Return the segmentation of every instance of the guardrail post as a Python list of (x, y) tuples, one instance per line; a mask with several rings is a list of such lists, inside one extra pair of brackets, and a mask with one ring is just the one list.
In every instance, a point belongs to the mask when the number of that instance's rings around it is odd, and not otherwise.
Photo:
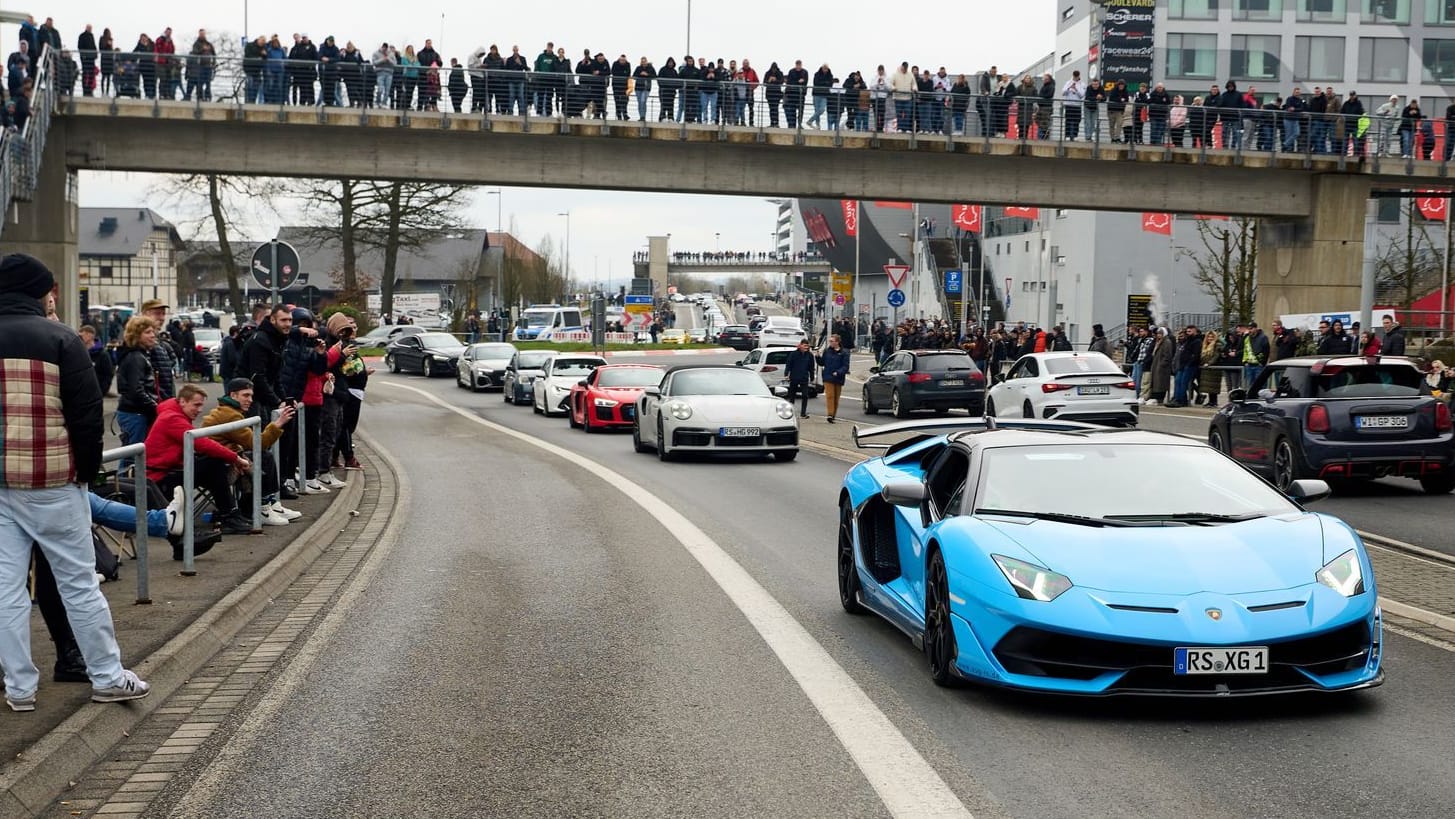
[(306, 466), (307, 444), (305, 429), (306, 407), (300, 402), (296, 404), (297, 413), (295, 421), (298, 444), (298, 455), (296, 484), (298, 495), (306, 494)]
[(181, 572), (182, 576), (196, 576), (194, 564), (195, 532), (194, 510), (195, 506), (195, 461), (194, 448), (195, 430), (190, 430), (184, 433), (183, 453), (183, 473), (184, 505), (183, 566)]
[(137, 579), (137, 604), (148, 604), (152, 602), (149, 593), (149, 544), (147, 520), (147, 502), (148, 498), (146, 472), (146, 456), (144, 444), (134, 444), (137, 448), (133, 483), (135, 512), (137, 529), (134, 538)]
[(261, 434), (263, 429), (261, 417), (257, 417), (258, 424), (252, 437), (252, 468), (251, 472), (252, 492), (252, 528), (259, 531), (262, 526), (262, 451)]

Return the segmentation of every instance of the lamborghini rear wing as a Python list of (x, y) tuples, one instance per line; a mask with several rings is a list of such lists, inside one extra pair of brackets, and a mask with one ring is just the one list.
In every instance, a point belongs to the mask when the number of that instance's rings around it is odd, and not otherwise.
[(1071, 432), (1103, 429), (1095, 425), (1072, 421), (1028, 419), (1005, 419), (990, 417), (960, 417), (903, 421), (863, 428), (855, 424), (852, 433), (854, 444), (860, 449), (889, 449), (892, 443), (865, 443), (871, 439), (910, 434), (937, 435), (963, 431), (983, 431), (1001, 428), (1031, 430), (1051, 432)]

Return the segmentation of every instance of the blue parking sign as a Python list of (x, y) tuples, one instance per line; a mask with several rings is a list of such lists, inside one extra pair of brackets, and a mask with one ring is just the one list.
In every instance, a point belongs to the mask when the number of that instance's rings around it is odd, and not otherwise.
[(959, 295), (962, 291), (962, 270), (954, 269), (944, 271), (944, 290), (947, 295)]

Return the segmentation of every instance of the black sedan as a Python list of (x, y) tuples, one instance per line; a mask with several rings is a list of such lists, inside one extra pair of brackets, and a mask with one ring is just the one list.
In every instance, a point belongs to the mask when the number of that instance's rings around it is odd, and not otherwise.
[(894, 354), (881, 366), (870, 369), (871, 376), (864, 385), (862, 395), (863, 408), (866, 414), (876, 414), (883, 408), (902, 419), (918, 409), (931, 409), (942, 415), (953, 408), (964, 408), (972, 415), (983, 415), (986, 390), (986, 378), (965, 351), (952, 350), (903, 350)]
[(748, 351), (756, 348), (758, 341), (758, 335), (751, 331), (747, 325), (741, 324), (731, 324), (723, 327), (717, 338), (717, 343), (741, 351)]
[(385, 362), (391, 372), (417, 371), (427, 377), (455, 372), (460, 357), (466, 348), (455, 336), (441, 332), (426, 332), (397, 338), (386, 347)]
[(1450, 406), (1432, 395), (1418, 366), (1404, 357), (1302, 357), (1276, 361), (1261, 373), (1249, 392), (1232, 390), (1229, 403), (1216, 413), (1209, 429), (1209, 443), (1284, 489), (1300, 478), (1320, 478), (1332, 483), (1392, 476), (1416, 479), (1427, 493), (1444, 494), (1455, 490), (1455, 446)]

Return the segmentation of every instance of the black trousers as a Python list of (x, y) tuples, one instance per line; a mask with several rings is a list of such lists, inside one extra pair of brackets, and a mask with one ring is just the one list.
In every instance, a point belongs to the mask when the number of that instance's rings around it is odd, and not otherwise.
[(35, 599), (52, 640), (56, 646), (58, 655), (76, 643), (51, 567), (39, 546), (33, 546)]
[(786, 399), (790, 404), (799, 399), (801, 405), (800, 414), (807, 415), (808, 402), (811, 390), (808, 382), (790, 381), (787, 394)]
[[(206, 490), (212, 495), (219, 516), (224, 517), (237, 513), (237, 504), (233, 489), (231, 467), (226, 461), (199, 454), (195, 459), (194, 479), (195, 485)], [(183, 474), (180, 469), (169, 473), (156, 483), (169, 498), (175, 487), (183, 485)]]

